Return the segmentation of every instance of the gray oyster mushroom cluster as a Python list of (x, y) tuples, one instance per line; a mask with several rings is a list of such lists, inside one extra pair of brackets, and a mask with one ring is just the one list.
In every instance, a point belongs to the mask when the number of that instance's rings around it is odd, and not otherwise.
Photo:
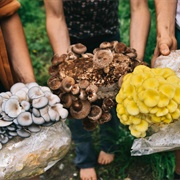
[(0, 93), (0, 149), (11, 139), (16, 136), (22, 137), (23, 138), (27, 138), (31, 136), (31, 133), (35, 133), (40, 131), (42, 126), (49, 126), (53, 124), (58, 121), (66, 119), (68, 115), (68, 111), (63, 106), (60, 102), (60, 98), (56, 95), (52, 93), (49, 87), (44, 86), (40, 86), (35, 82), (33, 82), (26, 84), (19, 82), (10, 87), (10, 91)]
[(56, 53), (51, 60), (51, 65), (48, 70), (50, 75), (47, 83), (52, 92), (60, 97), (62, 101), (63, 106), (69, 110), (69, 115), (76, 119), (79, 119), (83, 121), (84, 129), (91, 130), (95, 129), (98, 124), (101, 124), (111, 120), (111, 116), (110, 111), (113, 106), (115, 106), (115, 97), (119, 90), (123, 75), (133, 71), (136, 66), (144, 63), (138, 60), (136, 50), (126, 46), (123, 42), (114, 41), (112, 42), (104, 42), (91, 53), (87, 53), (87, 47), (80, 43), (76, 44), (70, 46), (66, 54), (59, 56)]

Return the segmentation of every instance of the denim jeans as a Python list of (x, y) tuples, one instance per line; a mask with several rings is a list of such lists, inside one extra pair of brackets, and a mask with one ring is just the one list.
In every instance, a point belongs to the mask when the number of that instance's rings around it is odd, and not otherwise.
[(175, 34), (177, 41), (177, 49), (180, 49), (180, 29), (179, 28), (175, 28)]
[[(92, 137), (92, 132), (84, 129), (81, 120), (71, 119), (69, 121), (69, 126), (72, 133), (72, 140), (74, 141), (75, 145), (76, 153), (76, 157), (74, 161), (76, 166), (79, 168), (88, 168), (93, 167), (96, 165), (97, 161), (97, 155), (93, 146)], [(101, 150), (102, 150), (109, 153), (113, 153), (117, 150), (116, 149), (117, 131), (118, 129), (119, 120), (116, 114), (116, 110), (115, 107), (111, 110), (112, 118), (110, 121), (100, 125), (100, 146)], [(106, 41), (110, 42), (115, 40), (120, 41), (120, 36), (118, 32), (117, 34), (113, 35), (100, 36), (92, 38), (84, 39), (79, 39), (71, 37), (71, 44), (80, 43), (84, 44), (87, 48), (87, 52), (88, 52), (92, 53), (95, 48), (99, 47), (100, 43)]]
[[(80, 120), (74, 119), (70, 119), (69, 122), (69, 127), (72, 133), (72, 140), (73, 140), (75, 144), (76, 156), (74, 161), (75, 165), (79, 168), (88, 168), (93, 167), (96, 165), (97, 161), (97, 155), (94, 148), (92, 140), (92, 131), (88, 131), (83, 128), (82, 121)], [(113, 117), (110, 121), (103, 124), (99, 125), (99, 131), (100, 145), (100, 149), (108, 153), (114, 153), (117, 149), (116, 145), (117, 137), (118, 126), (120, 123), (118, 118), (116, 115), (116, 111), (115, 106), (111, 111), (112, 117)]]

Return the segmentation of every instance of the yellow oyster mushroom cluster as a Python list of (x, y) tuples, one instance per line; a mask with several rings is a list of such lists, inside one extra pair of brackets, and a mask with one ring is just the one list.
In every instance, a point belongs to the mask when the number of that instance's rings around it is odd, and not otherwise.
[(152, 124), (167, 124), (172, 122), (176, 120), (180, 117), (180, 79), (171, 68), (150, 68), (144, 65), (138, 65), (131, 74), (130, 72), (124, 76), (120, 90), (116, 97), (117, 107), (116, 109), (118, 118), (119, 118), (121, 123), (125, 125), (129, 125), (129, 129), (132, 135), (138, 138), (141, 137), (145, 137), (148, 129)]

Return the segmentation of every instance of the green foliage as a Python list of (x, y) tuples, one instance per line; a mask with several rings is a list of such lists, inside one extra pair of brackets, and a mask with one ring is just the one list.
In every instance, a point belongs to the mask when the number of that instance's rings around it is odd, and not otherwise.
[(165, 152), (161, 153), (153, 154), (147, 157), (149, 158), (151, 164), (154, 180), (174, 179), (173, 178), (174, 171), (175, 167), (175, 163), (174, 154), (173, 152)]

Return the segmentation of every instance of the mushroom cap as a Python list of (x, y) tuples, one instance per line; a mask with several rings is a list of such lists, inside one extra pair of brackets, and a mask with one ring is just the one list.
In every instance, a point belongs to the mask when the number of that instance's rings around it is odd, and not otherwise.
[(76, 43), (78, 44), (74, 44), (72, 47), (72, 51), (77, 54), (82, 54), (86, 52), (87, 51), (87, 47), (84, 45), (80, 43)]
[(24, 126), (28, 126), (32, 124), (33, 122), (32, 117), (30, 112), (23, 112), (19, 114), (17, 118), (17, 121), (19, 125)]
[(25, 84), (28, 89), (29, 89), (35, 86), (40, 86), (35, 82), (31, 82), (26, 84)]
[(1, 119), (0, 120), (0, 127), (5, 127), (10, 125), (14, 122), (12, 121), (5, 121)]
[(79, 99), (84, 100), (88, 99), (87, 98), (87, 94), (85, 90), (86, 89), (80, 89)]
[(59, 109), (59, 112), (58, 110), (61, 120), (65, 120), (68, 116), (68, 110), (64, 108), (60, 108), (62, 109)]
[(11, 137), (17, 136), (17, 132), (15, 131), (10, 131), (9, 130), (8, 135), (13, 136)]
[(27, 93), (23, 90), (19, 89), (21, 90), (19, 90), (13, 95), (16, 95), (18, 98), (19, 102), (23, 101), (24, 100), (28, 100), (28, 98)]
[(87, 98), (89, 101), (90, 102), (95, 102), (98, 98), (98, 97), (97, 93), (94, 92), (92, 93), (87, 96)]
[(52, 106), (53, 107), (49, 107), (48, 110), (49, 118), (50, 116), (51, 121), (58, 121), (60, 118), (60, 116), (57, 110), (57, 109)]
[(18, 116), (21, 112), (21, 108), (22, 109), (20, 105), (18, 100), (16, 99), (8, 99), (5, 104), (5, 108), (4, 106), (5, 110), (5, 113), (9, 116), (14, 118)]
[(0, 95), (3, 99), (9, 99), (9, 98), (11, 95), (9, 93), (5, 92), (1, 92)]
[(8, 131), (15, 131), (17, 129), (16, 126), (17, 125), (12, 124), (6, 127)]
[(9, 140), (8, 136), (6, 135), (0, 135), (0, 141), (2, 144), (6, 144)]
[(100, 50), (96, 52), (95, 53), (93, 58), (93, 62), (94, 68), (98, 69), (102, 69), (108, 66), (110, 66), (108, 65), (112, 62), (113, 58), (113, 55), (111, 51), (109, 50)]
[(51, 92), (50, 88), (46, 86), (40, 86), (40, 87), (43, 92)]
[(53, 105), (60, 102), (60, 98), (56, 95), (49, 91), (46, 91), (45, 93), (45, 97), (47, 97), (49, 102), (47, 103), (51, 106), (53, 106)]
[(102, 114), (102, 110), (99, 106), (95, 105), (92, 105), (91, 108), (89, 115), (88, 113), (88, 118), (91, 120), (96, 121), (100, 118)]
[(111, 113), (107, 112), (103, 112), (101, 117), (100, 118), (99, 120), (98, 118), (98, 123), (101, 124), (102, 124), (111, 120), (112, 118), (112, 117)]
[(90, 102), (87, 100), (82, 101), (84, 100), (77, 100), (79, 101), (74, 101), (71, 107), (70, 108), (70, 113), (73, 118), (78, 119), (84, 119), (89, 114), (91, 107)]
[(45, 107), (40, 109), (39, 112), (40, 110), (41, 117), (43, 117), (43, 119), (47, 122), (51, 121), (50, 120), (50, 117), (48, 113), (48, 108), (50, 107), (46, 106)]
[(90, 82), (87, 80), (81, 80), (80, 79), (79, 84), (80, 89), (85, 89), (89, 86)]
[(96, 85), (92, 84), (90, 84), (86, 89), (87, 99), (91, 102), (95, 102), (98, 98), (97, 94), (98, 90), (98, 87)]
[(50, 65), (52, 66), (49, 66), (48, 70), (48, 74), (52, 76), (58, 75), (58, 66)]
[(75, 83), (75, 82), (74, 78), (70, 77), (71, 76), (66, 76), (62, 81), (62, 87), (65, 91), (66, 92), (70, 92)]
[(42, 97), (35, 99), (32, 100), (32, 106), (35, 108), (39, 109), (43, 108), (48, 105), (48, 101), (47, 97), (42, 96)]
[(115, 103), (113, 99), (108, 97), (109, 98), (104, 98), (102, 106), (106, 109), (104, 110), (109, 110), (115, 106)]
[(28, 129), (30, 132), (35, 133), (39, 132), (41, 130), (40, 126), (33, 124), (32, 125), (28, 127)]
[(26, 130), (22, 129), (18, 129), (17, 132), (18, 136), (25, 138), (31, 137), (30, 136), (31, 134)]
[(58, 54), (55, 54), (51, 60), (51, 62), (53, 66), (57, 66), (67, 58), (67, 55), (66, 54), (62, 54), (60, 57)]
[(39, 98), (43, 96), (44, 96), (44, 92), (42, 90), (39, 86), (34, 86), (30, 88), (28, 92), (28, 96), (30, 99), (34, 99)]
[(80, 90), (79, 84), (74, 84), (71, 89), (71, 93), (74, 95), (75, 95), (79, 94)]
[(14, 117), (11, 117), (4, 112), (2, 112), (1, 115), (2, 117), (1, 118), (6, 121), (13, 121)]
[(111, 42), (102, 42), (99, 47), (103, 49), (108, 48), (112, 48), (113, 46)]
[(72, 102), (72, 97), (70, 93), (64, 93), (66, 94), (62, 94), (62, 96), (60, 98), (62, 103), (65, 108), (69, 108), (72, 104), (73, 100)]
[(32, 119), (33, 123), (37, 125), (41, 125), (41, 124), (45, 123), (45, 121), (43, 117), (37, 117), (33, 115), (35, 114), (32, 114)]
[(26, 85), (24, 83), (20, 82), (16, 83), (15, 84), (11, 86), (10, 91), (13, 95), (14, 94), (19, 90), (22, 88), (24, 88)]
[(120, 53), (124, 53), (125, 52), (127, 47), (124, 43), (120, 42), (118, 42), (118, 44), (117, 42), (115, 46), (114, 49), (115, 47), (115, 52)]
[(24, 100), (20, 102), (20, 106), (21, 105), (23, 110), (28, 111), (29, 110), (31, 105), (29, 105), (31, 104), (27, 101)]
[(96, 92), (94, 93), (98, 92), (98, 86), (94, 85), (95, 84), (91, 84), (86, 88), (86, 92)]
[(61, 87), (61, 83), (60, 79), (56, 76), (52, 76), (48, 79), (47, 83), (50, 89), (53, 90), (57, 90)]
[(40, 117), (41, 116), (40, 113), (39, 109), (33, 108), (32, 109), (32, 114), (37, 117)]

